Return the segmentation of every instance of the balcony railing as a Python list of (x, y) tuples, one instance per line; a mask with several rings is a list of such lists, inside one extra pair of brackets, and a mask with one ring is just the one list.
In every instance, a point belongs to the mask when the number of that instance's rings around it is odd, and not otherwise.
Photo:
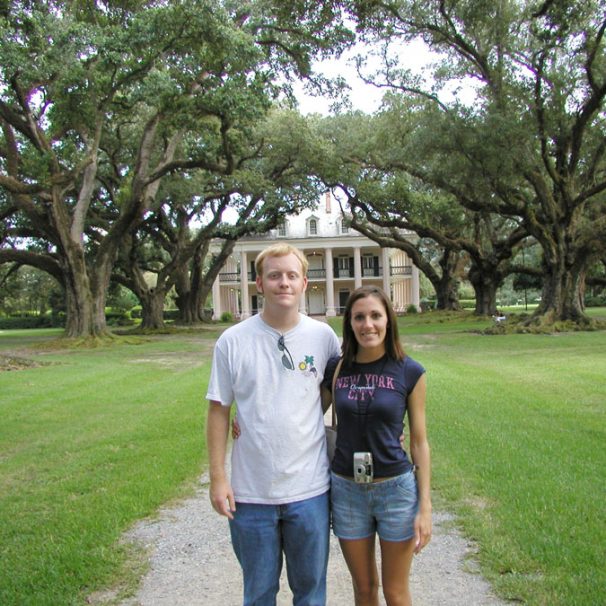
[(326, 270), (324, 269), (309, 269), (308, 272), (308, 279), (325, 279), (326, 277)]
[[(412, 265), (406, 265), (404, 266), (396, 266), (390, 267), (390, 276), (408, 276), (412, 275)], [(224, 283), (229, 282), (240, 282), (240, 272), (222, 272), (219, 276), (220, 282)], [(308, 279), (313, 280), (321, 280), (326, 279), (326, 269), (308, 269)], [(378, 268), (362, 268), (362, 277), (382, 277), (383, 267)], [(337, 268), (334, 273), (334, 278), (354, 278), (354, 273), (353, 269), (347, 269)], [(248, 272), (248, 278), (249, 282), (253, 282), (256, 278), (256, 272)]]
[(354, 277), (354, 272), (353, 268), (349, 269), (341, 268), (337, 268), (334, 273), (334, 277), (337, 278), (349, 278)]
[(390, 269), (390, 275), (393, 276), (412, 275), (412, 265), (406, 265), (404, 266), (392, 266)]

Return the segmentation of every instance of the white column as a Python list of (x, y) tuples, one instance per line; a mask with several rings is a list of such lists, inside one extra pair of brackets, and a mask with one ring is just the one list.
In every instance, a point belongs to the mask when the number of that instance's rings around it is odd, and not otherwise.
[(385, 248), (382, 248), (382, 262), (383, 268), (382, 283), (382, 287), (387, 296), (390, 297), (390, 260), (389, 249)]
[(236, 315), (239, 319), (241, 316), (241, 305), (240, 298), (241, 300), (240, 294), (241, 294), (239, 289), (234, 289), (233, 292), (234, 303), (234, 307), (236, 311)]
[(302, 293), (299, 303), (299, 312), (303, 314), (307, 315), (306, 306), (307, 291), (310, 287), (308, 282), (307, 288), (305, 292)]
[(248, 266), (247, 253), (244, 251), (241, 252), (240, 267), (240, 279), (241, 301), (241, 311), (240, 318), (243, 319), (250, 317), (249, 291), (248, 286)]
[(420, 288), (419, 271), (416, 265), (412, 264), (412, 283), (411, 287), (412, 293), (412, 302), (416, 307), (419, 312), (420, 310)]
[(354, 288), (358, 288), (362, 286), (361, 255), (361, 251), (359, 247), (354, 247)]
[(221, 299), (220, 276), (218, 275), (215, 280), (212, 287), (213, 312), (213, 316), (212, 316), (214, 320), (219, 320), (221, 316), (222, 312)]
[(335, 302), (334, 297), (334, 273), (333, 269), (334, 265), (332, 249), (328, 248), (325, 251), (325, 264), (326, 280), (325, 284), (326, 292), (326, 316), (336, 316)]
[(307, 289), (302, 295), (299, 304), (299, 312), (302, 314), (307, 315), (306, 306)]

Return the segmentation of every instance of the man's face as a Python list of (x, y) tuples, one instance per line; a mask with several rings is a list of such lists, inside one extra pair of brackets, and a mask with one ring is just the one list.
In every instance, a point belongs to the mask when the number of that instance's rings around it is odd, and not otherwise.
[(282, 256), (267, 257), (263, 262), (263, 277), (257, 276), (256, 280), (257, 290), (264, 295), (265, 302), (263, 306), (278, 309), (290, 310), (294, 308), (298, 309), (301, 296), (307, 287), (307, 278), (303, 276), (301, 262), (293, 253)]

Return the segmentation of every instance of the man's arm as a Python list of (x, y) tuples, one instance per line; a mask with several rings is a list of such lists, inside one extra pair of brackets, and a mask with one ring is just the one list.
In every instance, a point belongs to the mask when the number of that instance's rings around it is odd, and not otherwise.
[(213, 508), (220, 514), (233, 519), (232, 512), (236, 510), (234, 495), (225, 471), (225, 462), (229, 427), (230, 407), (222, 406), (220, 402), (214, 401), (209, 401), (207, 424), (207, 447), (209, 456), (210, 472), (210, 498)]

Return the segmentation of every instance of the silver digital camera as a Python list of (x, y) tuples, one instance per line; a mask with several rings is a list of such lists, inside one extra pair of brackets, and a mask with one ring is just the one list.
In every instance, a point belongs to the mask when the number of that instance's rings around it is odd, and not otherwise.
[(368, 452), (355, 452), (353, 456), (353, 463), (354, 479), (356, 483), (369, 483), (373, 481), (374, 472), (373, 471), (373, 466), (372, 453)]

